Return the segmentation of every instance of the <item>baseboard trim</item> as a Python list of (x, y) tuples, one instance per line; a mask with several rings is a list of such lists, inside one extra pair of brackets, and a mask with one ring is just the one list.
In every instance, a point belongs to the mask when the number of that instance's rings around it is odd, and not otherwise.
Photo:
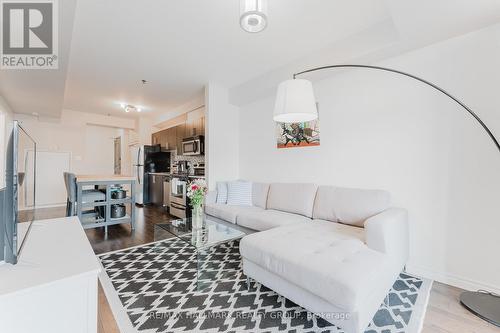
[(406, 271), (411, 274), (424, 277), (436, 281), (463, 289), (473, 291), (481, 290), (485, 290), (499, 294), (500, 294), (500, 288), (484, 283), (457, 276), (452, 274), (438, 272), (419, 266), (409, 264), (406, 267)]

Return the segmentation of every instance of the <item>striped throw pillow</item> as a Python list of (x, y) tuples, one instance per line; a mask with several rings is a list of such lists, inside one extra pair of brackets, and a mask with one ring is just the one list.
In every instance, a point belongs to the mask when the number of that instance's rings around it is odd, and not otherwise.
[(217, 192), (216, 203), (221, 204), (227, 204), (228, 192), (227, 182), (217, 182), (216, 185)]
[(247, 181), (235, 181), (227, 183), (228, 194), (227, 201), (228, 205), (252, 206), (252, 183)]

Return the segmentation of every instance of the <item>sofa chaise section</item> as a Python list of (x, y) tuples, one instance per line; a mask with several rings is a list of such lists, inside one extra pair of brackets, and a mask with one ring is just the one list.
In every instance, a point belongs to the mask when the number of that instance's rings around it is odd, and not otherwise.
[[(240, 243), (244, 274), (330, 322), (342, 328), (346, 333), (363, 332), (375, 314), (408, 259), (408, 227), (406, 210), (390, 207), (390, 194), (385, 191), (342, 188), (331, 186), (318, 186), (310, 184), (270, 184), (266, 200), (262, 197), (266, 191), (260, 191), (260, 206), (226, 208), (233, 213), (225, 218), (231, 222), (260, 232), (245, 236)], [(210, 216), (215, 204), (207, 199), (206, 211)], [(219, 219), (225, 215), (217, 212)]]
[(366, 246), (361, 240), (353, 236), (342, 235), (328, 225), (320, 223), (312, 223), (305, 225), (297, 225), (278, 228), (246, 236), (241, 240), (240, 249), (243, 259), (244, 274), (330, 322), (340, 327), (346, 332), (362, 332), (370, 321), (401, 270), (399, 266), (394, 264), (387, 256)]

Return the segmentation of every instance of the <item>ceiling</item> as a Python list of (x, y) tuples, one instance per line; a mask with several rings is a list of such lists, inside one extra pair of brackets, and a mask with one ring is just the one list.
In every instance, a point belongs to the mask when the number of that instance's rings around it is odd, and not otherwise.
[[(366, 55), (386, 56), (492, 24), (500, 20), (500, 1), (492, 0), (275, 0), (269, 0), (269, 26), (264, 32), (257, 34), (245, 33), (239, 26), (239, 1), (233, 0), (208, 1), (204, 0), (148, 0), (146, 4), (136, 0), (79, 0), (74, 9), (76, 0), (65, 0), (61, 3), (61, 65), (59, 71), (1, 71), (0, 76), (0, 92), (15, 111), (57, 117), (63, 109), (114, 115), (126, 115), (120, 108), (119, 102), (142, 106), (145, 112), (139, 114), (126, 114), (131, 117), (146, 114), (155, 114), (167, 112), (202, 94), (206, 83), (212, 80), (231, 89), (235, 104), (247, 102), (252, 98), (247, 91), (258, 92), (270, 76), (279, 79), (300, 65), (324, 62), (328, 59), (354, 59), (377, 60)], [(141, 83), (142, 78), (149, 82), (145, 85)], [(393, 52), (380, 52), (389, 49)]]
[(76, 4), (77, 0), (58, 1), (59, 7), (59, 69), (55, 70), (0, 70), (0, 93), (4, 98), (14, 112), (26, 114), (38, 114), (44, 116), (59, 116), (64, 105), (64, 94), (70, 50)]
[[(494, 0), (421, 0), (417, 1), (405, 0), (385, 0), (384, 2), (389, 13), (386, 19), (331, 43), (322, 48), (296, 61), (287, 63), (242, 84), (230, 87), (230, 102), (236, 105), (243, 105), (262, 97), (274, 94), (277, 86), (283, 80), (289, 78), (294, 73), (310, 68), (326, 65), (345, 63), (371, 64), (419, 48), (500, 22), (500, 1)], [(319, 79), (335, 74), (325, 71), (307, 75), (311, 79)]]

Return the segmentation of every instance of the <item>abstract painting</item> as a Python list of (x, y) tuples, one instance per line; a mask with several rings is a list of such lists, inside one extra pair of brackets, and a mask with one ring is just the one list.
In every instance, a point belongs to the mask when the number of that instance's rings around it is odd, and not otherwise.
[(314, 121), (299, 123), (276, 123), (277, 149), (288, 148), (320, 146), (320, 141), (319, 120), (314, 120)]

